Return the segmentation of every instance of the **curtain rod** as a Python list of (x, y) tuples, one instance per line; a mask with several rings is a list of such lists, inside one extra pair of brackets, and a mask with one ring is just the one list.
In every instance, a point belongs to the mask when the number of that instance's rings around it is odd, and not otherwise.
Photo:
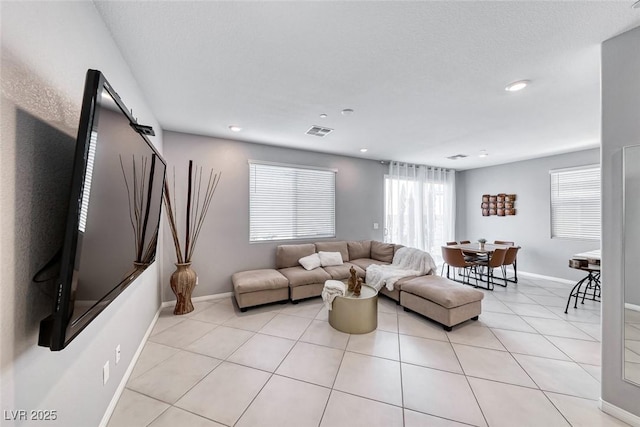
[(455, 173), (455, 169), (452, 169), (439, 167), (427, 165), (422, 165), (409, 163), (405, 162), (387, 161), (381, 161), (382, 165), (383, 164), (389, 163), (388, 164), (394, 163), (398, 165), (398, 166), (419, 167), (423, 167), (433, 169), (441, 169), (445, 171), (454, 171)]

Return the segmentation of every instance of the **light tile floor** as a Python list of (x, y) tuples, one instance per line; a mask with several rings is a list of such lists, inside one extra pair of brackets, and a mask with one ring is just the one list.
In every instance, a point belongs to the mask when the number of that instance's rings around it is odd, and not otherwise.
[[(170, 309), (163, 310), (109, 422), (109, 427), (213, 426), (372, 427), (465, 426), (617, 426), (626, 425), (598, 410), (600, 391), (600, 303), (588, 301), (564, 315), (564, 308), (571, 285), (524, 277), (518, 283), (486, 292), (479, 322), (470, 321), (446, 333), (438, 324), (406, 311), (382, 295), (379, 299), (379, 325), (376, 331), (363, 335), (351, 335), (336, 331), (327, 323), (328, 315), (319, 297), (296, 305), (270, 305), (241, 313), (230, 298), (196, 304), (196, 311), (185, 316), (173, 316)], [(639, 324), (628, 325), (629, 351), (634, 354)]]

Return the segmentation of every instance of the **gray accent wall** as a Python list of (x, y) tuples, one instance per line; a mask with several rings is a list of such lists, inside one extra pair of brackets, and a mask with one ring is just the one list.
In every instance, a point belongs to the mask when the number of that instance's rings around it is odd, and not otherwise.
[[(89, 67), (101, 70), (142, 123), (153, 125), (158, 136), (152, 139), (158, 149), (162, 150), (162, 132), (128, 68), (92, 2), (1, 2), (2, 80), (1, 116), (0, 201), (0, 326), (0, 411), (31, 410), (57, 410), (57, 421), (14, 422), (2, 419), (2, 425), (97, 426), (101, 420), (160, 305), (159, 273), (161, 260), (156, 262), (107, 308), (62, 352), (52, 352), (47, 348), (37, 346), (39, 322), (52, 311), (51, 282), (40, 285), (31, 282), (32, 277), (60, 247), (66, 218), (72, 162), (86, 71)], [(110, 381), (103, 386), (102, 366), (110, 360)], [(115, 348), (120, 343), (122, 351), (120, 362), (115, 366)]]
[[(249, 243), (249, 160), (256, 160), (337, 169), (336, 182), (336, 240), (383, 239), (383, 179), (388, 167), (376, 161), (227, 140), (166, 131), (164, 135), (164, 154), (168, 164), (171, 180), (175, 166), (177, 181), (177, 193), (182, 196), (179, 202), (178, 213), (184, 217), (184, 195), (188, 161), (193, 160), (207, 169), (213, 168), (222, 172), (222, 177), (196, 248), (193, 260), (193, 268), (199, 276), (199, 282), (194, 291), (194, 296), (204, 296), (232, 291), (231, 275), (236, 272), (251, 269), (274, 268), (276, 245), (315, 242), (308, 240), (256, 243)], [(168, 283), (176, 260), (170, 233), (166, 226), (164, 247), (163, 296), (165, 301), (176, 299)], [(379, 223), (379, 229), (373, 230), (373, 222)], [(322, 138), (309, 136), (322, 144)]]
[[(550, 170), (586, 165), (599, 164), (599, 148), (534, 159), (496, 166), (476, 169), (459, 172), (456, 177), (457, 211), (456, 239), (475, 241), (480, 238), (485, 238), (490, 242), (497, 240), (513, 241), (522, 247), (518, 255), (518, 270), (526, 272), (571, 280), (576, 280), (584, 276), (582, 272), (568, 268), (568, 262), (573, 254), (600, 248), (599, 241), (574, 240), (551, 238), (550, 223)], [(500, 217), (496, 216), (483, 217), (480, 208), (482, 195), (499, 193), (516, 194), (516, 215)]]
[(602, 249), (603, 263), (602, 279), (603, 287), (602, 346), (603, 350), (602, 367), (602, 400), (634, 414), (640, 418), (640, 388), (623, 380), (623, 285), (624, 270), (623, 263), (623, 199), (622, 150), (624, 146), (640, 144), (640, 27), (639, 27), (604, 42), (602, 46), (602, 135), (603, 243)]

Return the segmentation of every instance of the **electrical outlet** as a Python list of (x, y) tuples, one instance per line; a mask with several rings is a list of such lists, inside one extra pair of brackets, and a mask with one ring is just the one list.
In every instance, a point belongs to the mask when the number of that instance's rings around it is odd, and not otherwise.
[(107, 359), (107, 361), (103, 367), (103, 385), (104, 385), (108, 382), (109, 378), (109, 362)]
[(119, 345), (118, 344), (115, 350), (115, 362), (116, 366), (119, 362), (121, 357), (121, 346)]
[(199, 276), (196, 276), (196, 280), (195, 285), (198, 285), (199, 283)]
[(379, 228), (379, 223), (373, 223), (373, 228), (374, 230), (378, 230)]

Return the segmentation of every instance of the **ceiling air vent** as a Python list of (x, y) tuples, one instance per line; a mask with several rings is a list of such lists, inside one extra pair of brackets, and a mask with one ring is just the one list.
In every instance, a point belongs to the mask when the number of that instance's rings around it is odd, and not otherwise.
[(447, 159), (453, 160), (457, 160), (459, 159), (468, 157), (468, 155), (460, 154), (456, 154), (458, 155), (455, 155), (447, 157)]
[(306, 134), (321, 137), (323, 137), (327, 135), (334, 130), (329, 128), (313, 125), (306, 133)]

